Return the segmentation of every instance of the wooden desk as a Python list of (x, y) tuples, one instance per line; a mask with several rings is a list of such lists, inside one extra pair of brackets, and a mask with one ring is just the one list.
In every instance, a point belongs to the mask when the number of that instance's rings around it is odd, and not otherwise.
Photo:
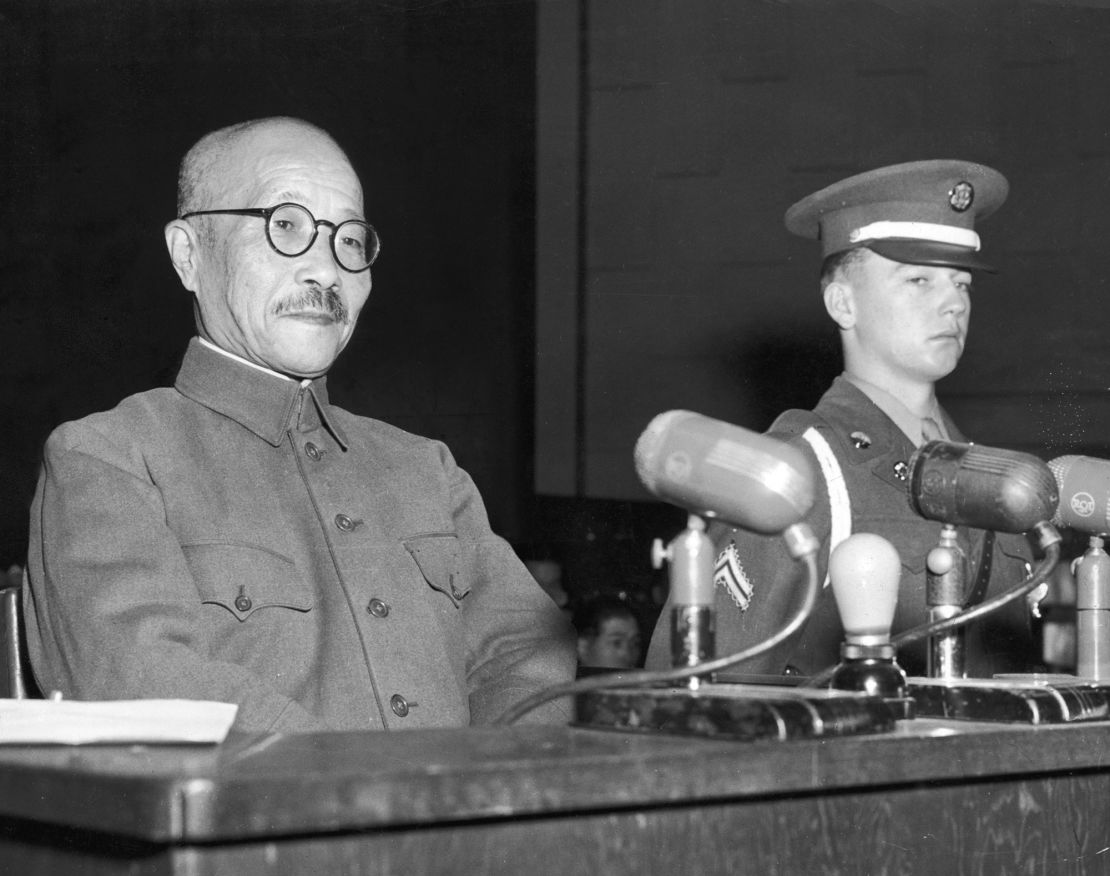
[(0, 750), (0, 872), (7, 874), (306, 874), (617, 874), (1006, 873), (1086, 873), (1110, 869), (1110, 723), (1033, 728), (918, 721), (902, 723), (893, 734), (815, 741), (733, 743), (566, 728), (531, 728), (230, 738), (222, 747), (30, 748)]

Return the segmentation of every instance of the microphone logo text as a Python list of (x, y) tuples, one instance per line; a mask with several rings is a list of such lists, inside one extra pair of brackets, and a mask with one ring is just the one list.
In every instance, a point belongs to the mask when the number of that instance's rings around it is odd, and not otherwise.
[(1073, 512), (1079, 516), (1084, 518), (1092, 516), (1095, 511), (1095, 501), (1091, 494), (1084, 492), (1078, 492), (1073, 495), (1070, 500), (1070, 506)]

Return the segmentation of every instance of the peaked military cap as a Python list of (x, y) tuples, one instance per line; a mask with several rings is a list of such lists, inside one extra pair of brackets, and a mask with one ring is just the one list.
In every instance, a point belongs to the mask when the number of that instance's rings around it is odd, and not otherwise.
[(863, 246), (889, 259), (903, 263), (955, 267), (974, 270), (994, 271), (979, 258), (980, 240), (974, 228), (976, 220), (985, 219), (1003, 203), (1010, 189), (1006, 178), (996, 170), (977, 163), (954, 160), (931, 160), (892, 165), (856, 175), (827, 187), (793, 204), (785, 214), (785, 226), (794, 234), (822, 241), (823, 257)]

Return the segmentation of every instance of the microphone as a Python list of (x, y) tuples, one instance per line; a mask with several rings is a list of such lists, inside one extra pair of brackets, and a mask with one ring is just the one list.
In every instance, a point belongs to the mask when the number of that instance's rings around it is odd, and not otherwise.
[(1110, 461), (1085, 456), (1071, 455), (1052, 459), (1048, 464), (1058, 486), (1060, 498), (1056, 513), (1052, 520), (1054, 525), (1068, 527), (1088, 534), (1103, 536), (1110, 534)]
[(889, 541), (873, 533), (859, 532), (849, 536), (832, 550), (829, 560), (829, 574), (834, 597), (848, 644), (856, 646), (875, 646), (888, 644), (896, 608), (901, 574), (901, 561), (896, 549)]
[(895, 546), (876, 534), (859, 532), (848, 536), (832, 550), (829, 560), (829, 573), (835, 600), (845, 634), (840, 650), (841, 659), (829, 678), (829, 688), (881, 695), (900, 718), (913, 718), (914, 706), (906, 691), (906, 675), (896, 661), (890, 633), (897, 605), (899, 583), (901, 575), (901, 561)]
[[(704, 674), (767, 651), (798, 630), (812, 611), (818, 593), (815, 554), (819, 544), (803, 520), (814, 503), (813, 473), (805, 454), (796, 447), (752, 431), (685, 410), (673, 410), (655, 416), (638, 440), (633, 455), (640, 482), (655, 496), (689, 511), (687, 528), (666, 547), (658, 539), (653, 547), (653, 562), (657, 568), (670, 561), (671, 645), (673, 665), (691, 673), (704, 666)], [(803, 606), (787, 625), (770, 638), (723, 661), (713, 661), (715, 651), (714, 584), (714, 549), (703, 518), (717, 518), (761, 534), (781, 533), (793, 558), (805, 560), (808, 580)], [(703, 677), (699, 674), (687, 675), (689, 688), (696, 691)]]
[(910, 502), (915, 511), (928, 519), (998, 532), (1023, 533), (1049, 521), (1056, 512), (1059, 496), (1056, 479), (1046, 463), (1032, 454), (972, 444), (944, 441), (930, 441), (916, 450), (910, 460), (908, 479)]
[(1056, 479), (1060, 493), (1060, 501), (1053, 522), (1090, 535), (1088, 549), (1072, 565), (1076, 588), (1076, 673), (1078, 677), (1103, 682), (1110, 678), (1110, 557), (1104, 549), (1104, 537), (1110, 534), (1110, 461), (1083, 456), (1060, 456), (1049, 462), (1049, 467)]
[(673, 410), (655, 416), (640, 437), (634, 451), (635, 466), (641, 482), (655, 496), (704, 517), (719, 518), (746, 529), (765, 534), (779, 533), (802, 520), (814, 503), (814, 484), (810, 464), (802, 451), (783, 442), (746, 429), (685, 410)]
[[(908, 487), (910, 504), (920, 516), (943, 523), (939, 544), (927, 557), (926, 596), (930, 621), (894, 636), (892, 643), (896, 648), (929, 637), (928, 673), (931, 677), (956, 678), (965, 676), (964, 626), (1028, 594), (1043, 584), (1059, 558), (1060, 536), (1049, 521), (1056, 512), (1059, 496), (1057, 485), (1047, 464), (1032, 454), (959, 442), (929, 441), (914, 452), (909, 462)], [(1006, 591), (972, 607), (965, 607), (966, 559), (958, 544), (955, 528), (960, 525), (1003, 533), (1035, 533), (1044, 558), (1028, 577)]]

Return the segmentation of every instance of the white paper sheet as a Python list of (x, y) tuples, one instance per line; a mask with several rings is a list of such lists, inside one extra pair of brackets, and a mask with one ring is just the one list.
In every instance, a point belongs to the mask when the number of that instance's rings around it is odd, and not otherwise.
[(220, 743), (226, 736), (237, 714), (238, 704), (206, 701), (167, 700), (79, 701), (72, 700), (0, 699), (0, 745), (21, 744), (62, 744), (73, 745), (99, 743), (131, 744), (140, 743)]

